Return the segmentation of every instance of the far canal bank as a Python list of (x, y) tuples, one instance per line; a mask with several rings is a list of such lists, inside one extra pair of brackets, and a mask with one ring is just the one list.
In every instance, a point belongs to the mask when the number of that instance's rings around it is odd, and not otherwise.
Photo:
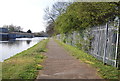
[(38, 69), (39, 70), (43, 68), (40, 64), (44, 59), (45, 57), (46, 56), (42, 55), (42, 51), (43, 53), (46, 49), (45, 48), (48, 41), (48, 39), (44, 39), (46, 40), (43, 40), (38, 43), (32, 47), (20, 53), (19, 53), (12, 57), (8, 59), (3, 62), (2, 63), (2, 77), (3, 81), (5, 79), (35, 79), (38, 73)]
[(0, 60), (0, 61), (4, 61), (4, 60), (9, 58), (17, 54), (18, 53), (19, 53), (33, 46), (42, 40), (46, 38), (44, 37), (37, 37), (33, 38), (16, 38), (15, 40), (7, 41), (0, 41), (0, 49), (3, 49), (1, 50), (0, 51), (1, 54), (0, 55), (1, 55)]

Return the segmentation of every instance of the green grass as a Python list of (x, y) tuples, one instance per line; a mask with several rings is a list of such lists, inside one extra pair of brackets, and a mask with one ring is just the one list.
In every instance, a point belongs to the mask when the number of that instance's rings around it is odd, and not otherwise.
[(100, 75), (102, 78), (107, 79), (118, 79), (118, 72), (117, 68), (107, 65), (105, 65), (100, 61), (95, 58), (89, 54), (86, 53), (81, 50), (80, 50), (77, 48), (66, 44), (57, 40), (55, 41), (57, 42), (62, 46), (68, 51), (71, 53), (69, 54), (71, 54), (77, 58), (77, 59), (81, 60), (81, 61), (93, 66), (94, 67), (97, 69), (98, 75)]
[(2, 63), (2, 78), (5, 79), (35, 79), (37, 77), (38, 71), (39, 70), (40, 70), (44, 67), (40, 65), (41, 61), (42, 63), (43, 61), (45, 57), (45, 56), (40, 53), (45, 52), (46, 45), (48, 41), (48, 39), (45, 40), (43, 40), (37, 44), (30, 48), (18, 54), (17, 54), (14, 56), (6, 60)]

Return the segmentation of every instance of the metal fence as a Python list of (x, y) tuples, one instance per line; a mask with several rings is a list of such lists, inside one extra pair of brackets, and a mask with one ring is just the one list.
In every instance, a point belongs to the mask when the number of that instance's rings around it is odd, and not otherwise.
[(106, 24), (106, 25), (93, 28), (92, 29), (91, 34), (94, 38), (92, 41), (91, 45), (92, 49), (91, 50), (91, 54), (98, 59), (103, 61), (105, 63), (115, 66), (117, 66), (117, 54), (118, 40), (118, 28), (115, 28), (115, 27), (108, 24)]
[(114, 22), (110, 22), (105, 25), (104, 25), (93, 27), (89, 29), (84, 30), (84, 32), (79, 31), (75, 31), (71, 33), (67, 34), (60, 34), (56, 36), (58, 40), (62, 41), (67, 44), (77, 47), (78, 47), (83, 50), (87, 52), (92, 55), (99, 60), (104, 61), (102, 62), (113, 66), (118, 67), (117, 63), (118, 45), (119, 36), (118, 31), (119, 23)]

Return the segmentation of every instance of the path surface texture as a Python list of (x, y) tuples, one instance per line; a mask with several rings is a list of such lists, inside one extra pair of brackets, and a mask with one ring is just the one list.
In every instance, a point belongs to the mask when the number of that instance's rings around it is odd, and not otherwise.
[(57, 44), (54, 40), (50, 39), (50, 40), (47, 45), (47, 49), (48, 49), (47, 53), (44, 54), (48, 57), (47, 58), (42, 65), (44, 66), (44, 69), (41, 71), (40, 71), (38, 76), (37, 79), (99, 79), (101, 78), (97, 75), (97, 71), (93, 68), (87, 64), (84, 63), (79, 61), (69, 54), (68, 53), (64, 48)]

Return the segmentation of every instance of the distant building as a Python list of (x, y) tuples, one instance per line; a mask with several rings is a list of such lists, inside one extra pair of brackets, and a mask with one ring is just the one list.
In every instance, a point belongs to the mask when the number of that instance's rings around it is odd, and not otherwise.
[(14, 32), (11, 34), (16, 34), (16, 38), (33, 38), (35, 36), (31, 33), (20, 33)]
[(3, 33), (8, 33), (8, 29), (6, 28), (0, 28), (0, 32)]
[(33, 38), (34, 36), (35, 35), (31, 33), (27, 33), (13, 32), (8, 32), (8, 29), (6, 28), (0, 28), (0, 41), (3, 40), (7, 40), (19, 38)]

